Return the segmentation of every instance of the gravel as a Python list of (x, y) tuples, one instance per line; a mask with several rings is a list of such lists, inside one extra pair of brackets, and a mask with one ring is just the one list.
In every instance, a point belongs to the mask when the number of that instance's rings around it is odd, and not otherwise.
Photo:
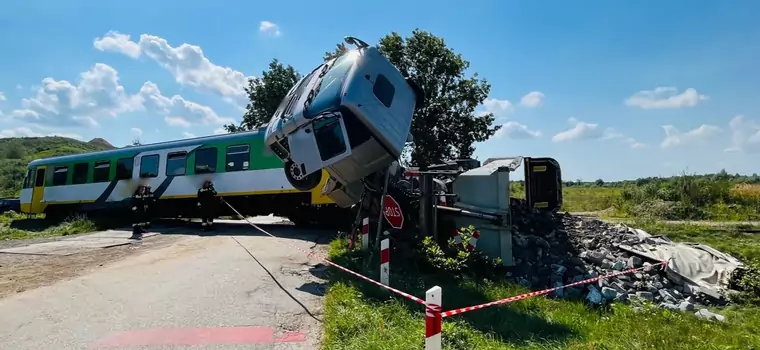
[(551, 294), (557, 298), (584, 299), (592, 304), (599, 305), (615, 302), (626, 303), (653, 303), (664, 309), (694, 313), (698, 317), (711, 320), (726, 321), (725, 317), (704, 309), (705, 305), (726, 303), (725, 299), (715, 299), (686, 286), (679, 285), (667, 279), (660, 266), (653, 266), (651, 262), (616, 248), (617, 244), (635, 244), (641, 242), (633, 229), (624, 225), (613, 225), (597, 220), (559, 213), (543, 213), (528, 209), (513, 211), (513, 249), (516, 266), (511, 269), (510, 276), (519, 284), (536, 289), (555, 287), (632, 268), (645, 267), (640, 271), (603, 280), (585, 285), (565, 288)]

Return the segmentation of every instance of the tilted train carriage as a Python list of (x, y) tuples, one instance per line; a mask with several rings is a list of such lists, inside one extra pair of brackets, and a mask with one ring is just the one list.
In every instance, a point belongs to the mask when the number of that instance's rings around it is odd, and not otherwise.
[[(297, 224), (335, 224), (347, 221), (351, 214), (345, 209), (340, 208), (319, 191), (329, 177), (323, 175), (319, 181), (321, 185), (310, 191), (301, 191), (290, 185), (283, 172), (283, 162), (264, 145), (264, 131), (260, 130), (149, 144), (104, 151), (34, 160), (29, 164), (20, 197), (22, 213), (43, 213), (50, 218), (60, 219), (76, 213), (86, 213), (91, 216), (129, 213), (131, 195), (140, 183), (150, 185), (158, 201), (155, 214), (162, 217), (198, 217), (195, 195), (205, 180), (212, 180), (219, 195), (246, 215), (274, 215), (287, 217)], [(233, 215), (221, 211), (221, 215)]]

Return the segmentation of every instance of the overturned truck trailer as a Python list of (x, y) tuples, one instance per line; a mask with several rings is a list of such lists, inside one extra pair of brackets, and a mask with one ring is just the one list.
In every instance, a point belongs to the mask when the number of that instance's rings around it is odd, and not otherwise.
[[(514, 265), (512, 250), (513, 212), (517, 210), (536, 210), (550, 212), (556, 212), (562, 205), (562, 190), (561, 169), (559, 163), (551, 158), (511, 157), (486, 159), (482, 165), (454, 175), (447, 186), (453, 195), (443, 204), (439, 193), (435, 193), (434, 177), (441, 177), (440, 171), (419, 172), (421, 193), (420, 216), (420, 231), (431, 232), (434, 236), (456, 229), (473, 225), (480, 234), (476, 247), (491, 257), (500, 257), (504, 265), (510, 266)], [(524, 193), (512, 193), (511, 177), (518, 169), (523, 165), (524, 177)], [(448, 239), (449, 235), (435, 236), (440, 242)]]

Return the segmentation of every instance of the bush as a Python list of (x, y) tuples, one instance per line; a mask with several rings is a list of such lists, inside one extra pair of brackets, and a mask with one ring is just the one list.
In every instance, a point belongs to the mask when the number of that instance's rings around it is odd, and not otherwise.
[[(438, 272), (458, 277), (463, 276), (478, 278), (498, 279), (500, 276), (504, 276), (506, 272), (499, 257), (490, 259), (480, 251), (468, 251), (457, 246), (453, 238), (449, 238), (445, 249), (440, 246), (433, 238), (428, 236), (423, 239), (423, 255), (427, 264)], [(459, 231), (464, 247), (469, 243), (475, 230), (474, 226), (462, 227)]]

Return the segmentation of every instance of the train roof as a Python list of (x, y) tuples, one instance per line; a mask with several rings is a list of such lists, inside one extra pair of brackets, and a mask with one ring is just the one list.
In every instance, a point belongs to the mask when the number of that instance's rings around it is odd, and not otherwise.
[(217, 135), (205, 136), (193, 138), (160, 142), (151, 144), (125, 147), (108, 150), (47, 158), (37, 159), (29, 163), (28, 167), (32, 167), (44, 165), (67, 163), (89, 159), (106, 159), (124, 157), (131, 157), (139, 153), (157, 150), (194, 145), (201, 143), (221, 141), (230, 141), (240, 139), (245, 139), (255, 137), (264, 137), (266, 128), (262, 128), (255, 130)]

